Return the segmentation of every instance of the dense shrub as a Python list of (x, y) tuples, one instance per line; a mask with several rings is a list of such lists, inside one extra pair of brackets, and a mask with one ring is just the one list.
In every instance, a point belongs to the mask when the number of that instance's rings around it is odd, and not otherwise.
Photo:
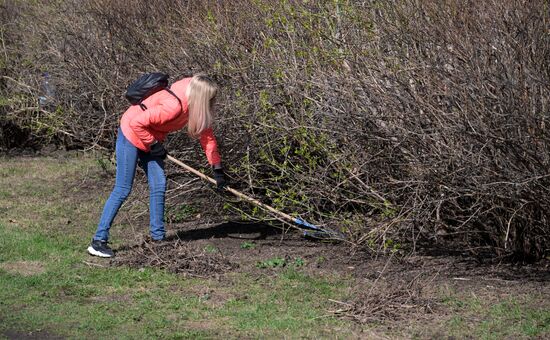
[[(549, 140), (548, 130), (550, 82), (549, 1), (343, 1), (277, 1), (259, 0), (213, 1), (123, 0), (54, 1), (35, 3), (7, 0), (2, 3), (1, 124), (14, 124), (68, 146), (111, 148), (118, 117), (127, 105), (121, 96), (126, 85), (141, 72), (160, 70), (179, 77), (203, 70), (215, 77), (223, 89), (218, 108), (217, 130), (225, 161), (237, 186), (286, 211), (299, 213), (320, 224), (338, 225), (356, 242), (369, 247), (396, 247), (396, 241), (414, 244), (419, 239), (446, 239), (475, 254), (487, 249), (494, 254), (538, 258), (548, 253), (550, 207)], [(56, 83), (56, 103), (44, 110), (36, 107), (41, 72), (48, 70)], [(175, 155), (197, 160), (197, 144), (181, 133), (172, 137), (168, 145)]]

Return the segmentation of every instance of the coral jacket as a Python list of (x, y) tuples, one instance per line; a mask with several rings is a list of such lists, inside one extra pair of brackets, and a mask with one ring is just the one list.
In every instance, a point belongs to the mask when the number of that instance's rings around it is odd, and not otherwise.
[[(146, 152), (150, 151), (150, 145), (156, 140), (160, 142), (164, 141), (168, 133), (182, 129), (188, 123), (188, 105), (185, 93), (192, 78), (184, 78), (174, 83), (170, 88), (179, 98), (183, 107), (180, 107), (180, 103), (173, 95), (166, 91), (160, 91), (152, 95), (143, 101), (147, 109), (143, 111), (139, 105), (134, 105), (127, 109), (121, 119), (121, 128), (124, 135), (134, 146)], [(211, 127), (200, 134), (200, 142), (210, 165), (221, 164), (221, 158), (218, 152), (217, 143)]]

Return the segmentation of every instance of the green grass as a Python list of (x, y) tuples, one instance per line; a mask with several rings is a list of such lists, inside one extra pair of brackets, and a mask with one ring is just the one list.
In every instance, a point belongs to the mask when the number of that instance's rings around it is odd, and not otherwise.
[(254, 249), (256, 245), (255, 244), (255, 243), (249, 241), (245, 241), (241, 244), (240, 248), (243, 249)]
[(180, 223), (191, 217), (193, 215), (197, 213), (197, 209), (190, 205), (185, 204), (181, 204), (181, 205), (176, 206), (168, 210), (165, 215), (166, 220), (171, 222), (172, 223)]
[(262, 261), (258, 261), (256, 264), (256, 267), (261, 269), (272, 268), (286, 267), (289, 268), (297, 268), (301, 267), (305, 265), (305, 261), (301, 258), (298, 257), (291, 261), (288, 261), (287, 259), (279, 257), (276, 257)]
[(204, 251), (210, 253), (217, 253), (219, 251), (218, 248), (217, 249), (214, 245), (208, 244), (204, 247)]
[[(248, 295), (229, 301), (221, 312), (226, 316), (234, 318), (234, 323), (242, 329), (251, 330), (258, 328), (265, 330), (274, 329), (295, 334), (301, 330), (306, 329), (314, 335), (314, 328), (320, 326), (328, 326), (330, 323), (324, 325), (320, 320), (327, 315), (320, 307), (325, 305), (323, 299), (335, 295), (345, 287), (345, 283), (341, 282), (316, 279), (290, 268), (281, 273), (276, 280), (265, 278), (261, 280), (245, 276), (240, 278), (237, 283)], [(250, 297), (254, 297), (254, 303), (250, 303)]]
[[(312, 277), (293, 268), (281, 270), (277, 275), (256, 277), (243, 273), (232, 273), (221, 279), (192, 279), (158, 270), (148, 268), (140, 270), (120, 267), (108, 267), (108, 262), (90, 258), (84, 251), (95, 228), (95, 224), (111, 184), (106, 184), (104, 190), (82, 186), (85, 182), (94, 183), (101, 179), (100, 166), (90, 157), (75, 157), (64, 161), (46, 158), (35, 160), (28, 159), (6, 160), (0, 165), (0, 201), (3, 208), (0, 213), (0, 332), (44, 330), (52, 334), (75, 338), (161, 338), (172, 339), (225, 337), (280, 338), (323, 337), (338, 329), (338, 337), (346, 338), (349, 334), (350, 323), (327, 315), (328, 299), (341, 297), (340, 288), (350, 283), (332, 278)], [(120, 243), (124, 236), (115, 236)]]
[[(550, 335), (550, 310), (547, 302), (537, 300), (535, 295), (531, 294), (513, 297), (508, 297), (494, 301), (493, 297), (482, 298), (475, 296), (462, 297), (455, 293), (443, 299), (445, 305), (449, 306), (454, 315), (446, 322), (448, 332), (456, 337), (473, 336), (480, 339), (526, 338)], [(546, 299), (542, 295), (540, 299)]]

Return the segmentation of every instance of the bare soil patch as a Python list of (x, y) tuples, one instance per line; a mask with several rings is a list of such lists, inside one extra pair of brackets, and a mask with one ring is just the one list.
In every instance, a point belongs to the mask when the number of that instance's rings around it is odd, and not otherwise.
[(41, 274), (45, 272), (45, 269), (43, 263), (39, 261), (16, 261), (12, 262), (8, 262), (0, 263), (0, 268), (10, 273), (25, 276), (31, 276)]
[(0, 334), (8, 339), (19, 340), (61, 340), (66, 339), (63, 337), (44, 331), (28, 332), (12, 331), (6, 331)]
[(340, 273), (354, 269), (359, 258), (350, 256), (351, 252), (346, 245), (326, 243), (305, 239), (296, 231), (285, 232), (267, 224), (226, 222), (225, 223), (196, 227), (197, 223), (178, 224), (178, 229), (170, 233), (166, 241), (159, 243), (145, 241), (134, 245), (124, 246), (118, 249), (116, 258), (112, 261), (112, 265), (127, 265), (133, 267), (153, 266), (163, 268), (173, 272), (202, 276), (218, 275), (231, 270), (250, 271), (259, 270), (259, 264), (275, 259), (281, 260), (274, 267), (297, 266), (307, 269), (314, 269), (318, 272), (328, 271)]
[[(447, 319), (450, 313), (449, 306), (445, 304), (445, 299), (449, 297), (468, 299), (474, 298), (489, 304), (496, 304), (509, 300), (522, 301), (538, 309), (550, 309), (550, 275), (548, 263), (525, 265), (498, 262), (480, 263), (471, 258), (462, 258), (453, 256), (439, 257), (424, 255), (416, 255), (405, 257), (385, 257), (365, 262), (353, 275), (357, 281), (356, 289), (351, 293), (348, 301), (333, 301), (334, 307), (331, 313), (362, 323), (388, 323), (413, 324), (419, 321), (424, 323)], [(370, 273), (365, 269), (366, 265), (370, 268)]]

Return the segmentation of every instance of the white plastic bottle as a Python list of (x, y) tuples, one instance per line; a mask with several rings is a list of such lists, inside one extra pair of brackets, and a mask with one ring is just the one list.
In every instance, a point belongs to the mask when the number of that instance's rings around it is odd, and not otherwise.
[(53, 84), (52, 83), (51, 78), (49, 72), (44, 72), (43, 75), (41, 94), (39, 97), (39, 106), (43, 109), (52, 104), (55, 93), (55, 88)]

